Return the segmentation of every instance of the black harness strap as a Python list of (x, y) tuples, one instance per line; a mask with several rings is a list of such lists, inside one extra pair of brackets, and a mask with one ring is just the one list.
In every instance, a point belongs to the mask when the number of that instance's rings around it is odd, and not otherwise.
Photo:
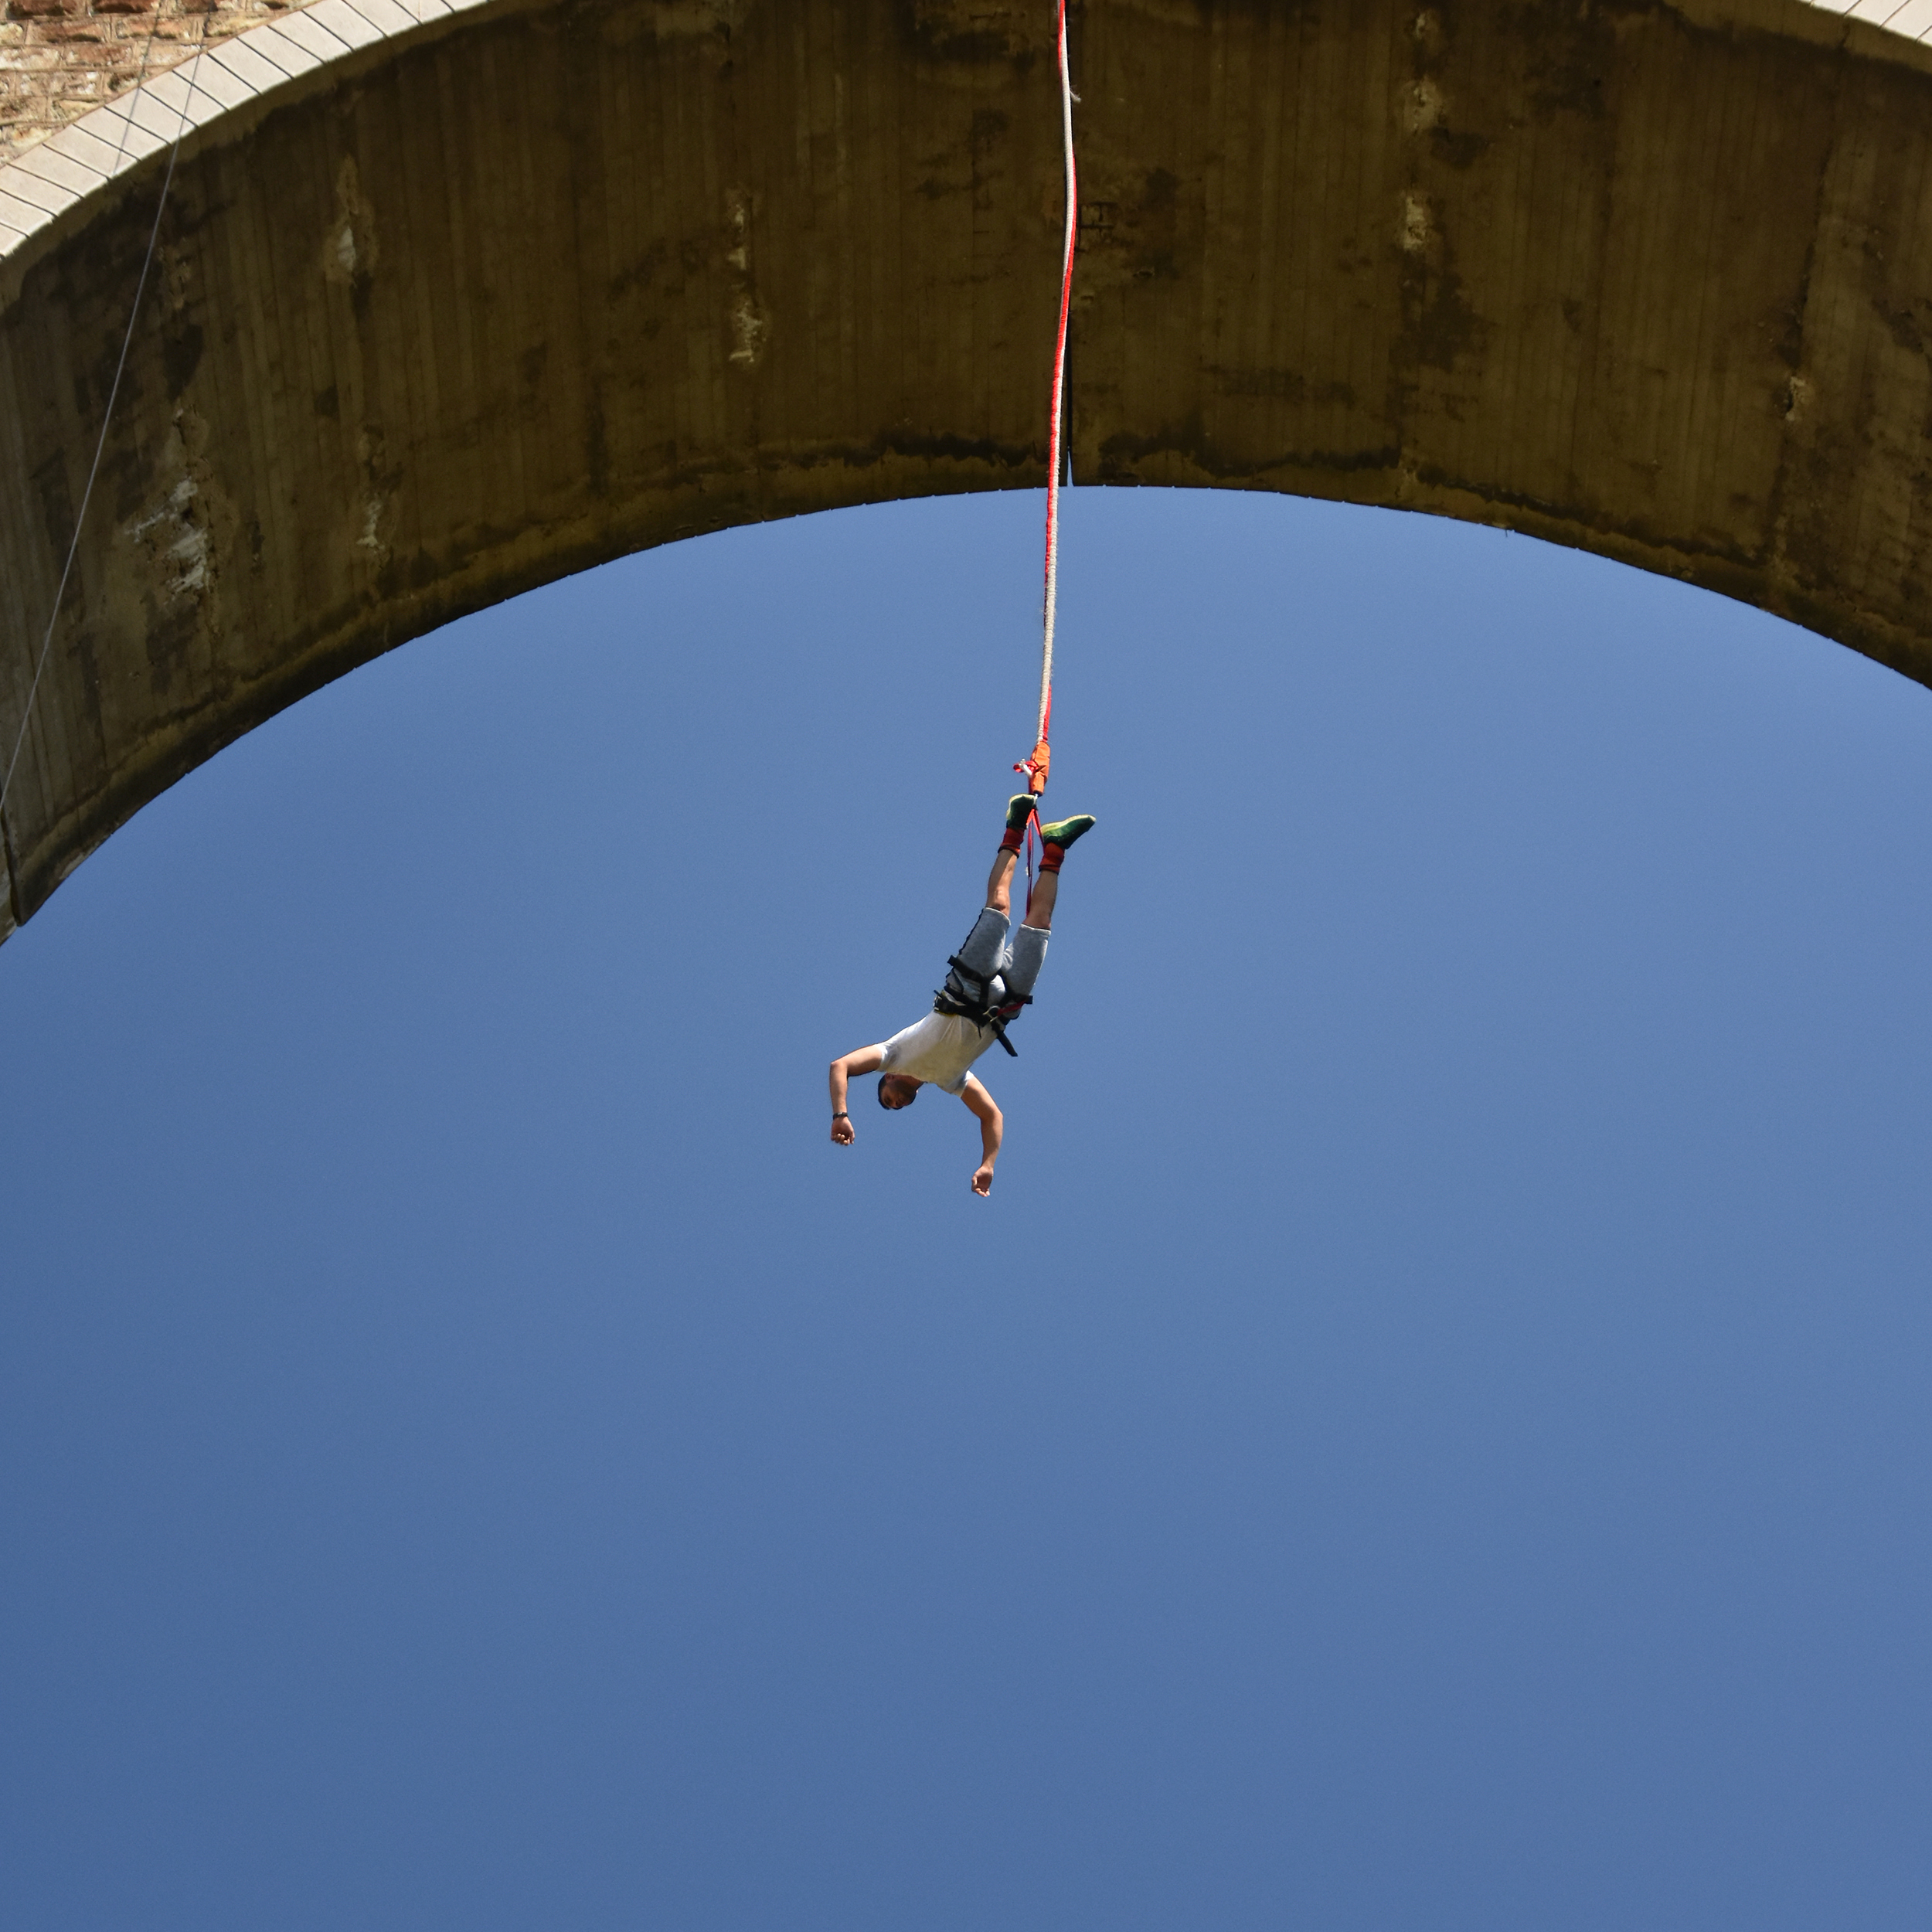
[[(965, 964), (955, 955), (948, 957), (947, 964), (961, 981), (962, 992), (957, 995), (948, 989), (939, 989), (935, 995), (934, 1012), (969, 1018), (977, 1026), (990, 1029), (1008, 1056), (1017, 1058), (1017, 1050), (1006, 1037), (1004, 1023), (1016, 1017), (1025, 1005), (1032, 1003), (1031, 995), (1004, 1000), (995, 1006), (987, 999), (990, 978)], [(975, 983), (979, 990), (977, 1001), (966, 997), (962, 989), (968, 981)]]

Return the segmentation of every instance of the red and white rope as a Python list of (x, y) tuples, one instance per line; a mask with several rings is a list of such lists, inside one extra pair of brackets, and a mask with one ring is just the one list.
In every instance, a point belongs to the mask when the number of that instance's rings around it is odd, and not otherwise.
[(1057, 32), (1058, 64), (1062, 97), (1066, 206), (1062, 285), (1052, 386), (1044, 582), (1043, 637), (1038, 734), (1042, 743), (1047, 740), (1051, 717), (1056, 600), (1059, 489), (1062, 467), (1065, 358), (1077, 223), (1077, 190), (1073, 121), (1073, 100), (1068, 56), (1066, 0), (1059, 0)]

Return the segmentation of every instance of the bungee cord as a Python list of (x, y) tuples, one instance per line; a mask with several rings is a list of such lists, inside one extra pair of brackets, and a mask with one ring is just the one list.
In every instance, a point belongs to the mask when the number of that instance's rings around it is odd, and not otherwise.
[(1044, 573), (1043, 643), (1036, 740), (1032, 755), (1013, 768), (1027, 775), (1029, 789), (1036, 798), (1044, 791), (1049, 776), (1057, 588), (1058, 500), (1063, 461), (1066, 350), (1077, 228), (1078, 196), (1073, 114), (1076, 97), (1071, 87), (1065, 0), (1057, 0), (1057, 58), (1061, 96), (1065, 182), (1065, 219), (1062, 279), (1051, 390)]

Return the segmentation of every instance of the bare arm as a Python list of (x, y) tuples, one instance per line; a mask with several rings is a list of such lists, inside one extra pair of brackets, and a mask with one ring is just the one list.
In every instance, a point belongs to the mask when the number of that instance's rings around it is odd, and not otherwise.
[(834, 1114), (831, 1138), (839, 1145), (851, 1145), (855, 1136), (847, 1113), (848, 1080), (877, 1070), (883, 1061), (883, 1045), (874, 1045), (853, 1052), (832, 1062), (829, 1070), (830, 1102)]
[(990, 1093), (976, 1077), (968, 1074), (961, 1097), (964, 1104), (980, 1121), (982, 1141), (982, 1162), (971, 1179), (972, 1191), (984, 1197), (990, 1192), (995, 1164), (1003, 1136), (1003, 1116)]

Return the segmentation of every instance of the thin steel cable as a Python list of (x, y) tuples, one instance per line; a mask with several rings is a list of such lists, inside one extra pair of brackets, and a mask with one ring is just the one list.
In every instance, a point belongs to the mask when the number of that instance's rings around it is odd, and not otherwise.
[[(203, 15), (198, 30), (195, 53), (185, 65), (189, 78), (141, 272), (90, 470), (16, 736), (0, 787), (0, 812), (3, 812), (32, 718), (38, 690), (77, 556), (80, 536), (104, 453), (132, 339), (158, 244), (158, 233), (189, 112), (199, 86), (198, 65), (205, 47), (207, 16)], [(123, 154), (133, 114), (131, 106), (124, 115), (120, 147), (117, 150), (117, 168)], [(144, 77), (155, 29), (151, 26), (148, 46), (144, 48), (141, 73)], [(129, 100), (141, 85), (138, 79), (135, 88), (120, 97)], [(160, 10), (157, 6), (155, 26), (158, 26)]]

